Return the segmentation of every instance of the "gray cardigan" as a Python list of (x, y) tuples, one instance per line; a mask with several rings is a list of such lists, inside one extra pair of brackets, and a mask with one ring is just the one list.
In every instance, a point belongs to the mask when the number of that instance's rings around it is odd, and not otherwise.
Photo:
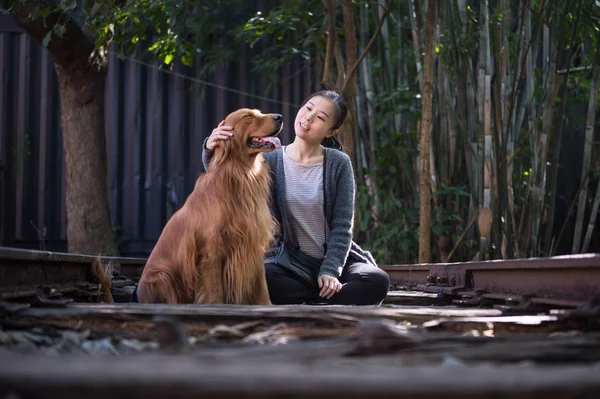
[[(354, 177), (350, 159), (343, 151), (325, 148), (324, 156), (325, 214), (330, 228), (327, 235), (327, 247), (326, 256), (321, 266), (319, 274), (325, 274), (335, 277), (339, 277), (349, 257), (355, 262), (369, 263), (377, 267), (375, 261), (369, 252), (362, 249), (352, 240), (353, 221), (354, 217), (355, 185)], [(288, 245), (299, 248), (294, 229), (291, 226), (290, 213), (286, 211), (285, 194), (285, 178), (283, 164), (282, 148), (271, 152), (262, 154), (273, 175), (271, 211), (278, 222), (281, 230), (281, 240)], [(206, 171), (212, 152), (205, 149), (205, 141), (202, 154), (202, 160)]]

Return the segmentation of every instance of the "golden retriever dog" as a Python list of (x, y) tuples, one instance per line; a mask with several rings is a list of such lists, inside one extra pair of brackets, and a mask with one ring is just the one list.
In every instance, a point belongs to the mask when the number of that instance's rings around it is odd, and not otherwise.
[(241, 109), (226, 116), (225, 125), (233, 126), (233, 136), (221, 142), (215, 149), (206, 173), (198, 177), (194, 189), (181, 209), (174, 213), (165, 226), (147, 261), (137, 288), (137, 298), (139, 303), (204, 304), (252, 304), (271, 305), (265, 275), (264, 256), (273, 236), (274, 221), (269, 208), (271, 178), (268, 168), (260, 153), (275, 150), (280, 144), (276, 137), (282, 129), (283, 120), (280, 114), (263, 114), (257, 110)]

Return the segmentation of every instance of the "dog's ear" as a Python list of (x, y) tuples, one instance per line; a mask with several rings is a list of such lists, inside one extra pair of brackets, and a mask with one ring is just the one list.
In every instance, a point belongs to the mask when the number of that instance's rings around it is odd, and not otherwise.
[(244, 135), (238, 130), (240, 127), (240, 119), (248, 113), (248, 109), (240, 109), (233, 112), (225, 118), (224, 125), (233, 127), (233, 136), (225, 140), (219, 140), (218, 145), (216, 145), (210, 164), (218, 167), (225, 162), (234, 158), (238, 158), (242, 157), (245, 140)]
[[(218, 167), (229, 158), (231, 157), (232, 143), (235, 139), (235, 131), (234, 136), (229, 138), (225, 140), (219, 140), (214, 149), (210, 164), (211, 166)], [(235, 112), (228, 115), (224, 120), (224, 126), (234, 126), (235, 130), (235, 125), (237, 121), (237, 116)]]
[(243, 135), (239, 132), (237, 132), (235, 126), (232, 132), (233, 136), (225, 140), (220, 140), (216, 146), (210, 164), (218, 167), (227, 161), (230, 161), (234, 159), (240, 160), (242, 156), (243, 152), (242, 150), (244, 141)]
[(210, 165), (214, 165), (214, 167), (218, 167), (222, 164), (227, 160), (231, 158), (233, 143), (236, 137), (232, 137), (226, 140), (220, 140), (217, 146), (215, 146), (214, 153), (211, 160)]

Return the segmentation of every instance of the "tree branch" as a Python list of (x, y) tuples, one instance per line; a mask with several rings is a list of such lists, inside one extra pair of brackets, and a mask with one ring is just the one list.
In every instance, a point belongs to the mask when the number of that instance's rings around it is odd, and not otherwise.
[(323, 0), (324, 6), (327, 12), (328, 20), (328, 26), (327, 31), (328, 33), (325, 60), (321, 83), (327, 88), (331, 88), (330, 75), (331, 64), (332, 64), (336, 34), (335, 35), (336, 15), (334, 5), (334, 0)]
[(384, 22), (387, 17), (391, 12), (392, 8), (391, 7), (393, 0), (389, 0), (386, 6), (386, 8), (380, 19), (376, 30), (371, 38), (369, 42), (356, 62), (352, 67), (346, 77), (345, 83), (341, 90), (342, 94), (346, 90), (348, 85), (356, 71), (359, 65), (365, 57), (368, 52), (373, 45), (376, 39), (382, 28)]
[(357, 65), (357, 44), (354, 17), (354, 6), (352, 0), (342, 0), (341, 4), (344, 23), (346, 66), (344, 83), (341, 90), (342, 95), (347, 98), (346, 91), (348, 88), (353, 89), (355, 85), (349, 82), (354, 82), (352, 74), (349, 73), (351, 66)]
[[(338, 88), (342, 86), (345, 78), (345, 73), (344, 62), (342, 53), (341, 48), (340, 46), (334, 46), (335, 60), (336, 64), (337, 76), (335, 87)], [(329, 87), (332, 88), (334, 87)]]
[[(55, 63), (67, 66), (72, 64), (78, 60), (87, 60), (94, 50), (95, 46), (93, 40), (83, 32), (75, 20), (65, 12), (55, 7), (47, 0), (26, 0), (23, 2), (14, 2), (15, 6), (12, 12), (14, 18), (18, 25), (36, 41), (43, 45), (44, 39), (48, 33), (52, 32), (57, 25), (62, 25), (65, 29), (64, 34), (60, 37), (54, 35), (49, 42), (47, 47), (53, 57)], [(52, 12), (45, 18), (41, 17), (31, 19), (30, 15), (41, 8), (51, 8)]]

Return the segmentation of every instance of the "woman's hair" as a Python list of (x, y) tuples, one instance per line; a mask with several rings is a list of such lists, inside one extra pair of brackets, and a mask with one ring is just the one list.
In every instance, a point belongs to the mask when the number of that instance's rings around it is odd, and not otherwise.
[[(331, 101), (335, 106), (336, 113), (332, 130), (336, 130), (341, 127), (348, 113), (348, 109), (342, 96), (337, 92), (330, 90), (322, 90), (312, 94), (303, 102), (302, 107), (310, 100), (315, 97), (322, 97)], [(326, 147), (343, 150), (342, 144), (334, 136), (323, 139), (321, 144)]]

